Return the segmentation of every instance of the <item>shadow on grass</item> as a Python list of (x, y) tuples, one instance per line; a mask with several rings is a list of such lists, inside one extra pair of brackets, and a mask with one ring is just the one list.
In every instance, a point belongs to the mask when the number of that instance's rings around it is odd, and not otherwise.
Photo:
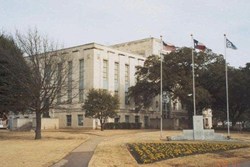
[[(238, 156), (237, 152), (232, 152), (232, 150), (242, 150), (242, 152), (244, 152), (243, 149), (249, 148), (250, 146), (249, 144), (249, 147), (235, 149), (229, 150), (225, 152), (218, 152), (217, 154), (215, 153), (213, 153), (217, 155), (218, 159), (219, 159), (234, 158)], [(249, 160), (249, 155), (247, 154), (242, 154), (244, 155), (239, 156), (244, 159)]]
[[(6, 130), (4, 131), (0, 131), (0, 141), (7, 140), (34, 140), (35, 136), (35, 132), (33, 131), (10, 131)], [(65, 135), (65, 132), (53, 131), (47, 132), (49, 131), (42, 131), (42, 139), (40, 140), (84, 140), (88, 138), (88, 135), (76, 135), (78, 134), (72, 135)]]

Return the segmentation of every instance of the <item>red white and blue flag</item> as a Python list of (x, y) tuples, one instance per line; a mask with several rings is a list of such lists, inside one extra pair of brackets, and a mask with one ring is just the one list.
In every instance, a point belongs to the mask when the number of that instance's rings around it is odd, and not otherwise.
[(206, 50), (206, 46), (200, 42), (194, 39), (193, 42), (194, 40), (194, 48), (199, 50), (204, 51)]
[(172, 52), (176, 50), (176, 46), (172, 44), (166, 43), (163, 41), (163, 50), (170, 52)]

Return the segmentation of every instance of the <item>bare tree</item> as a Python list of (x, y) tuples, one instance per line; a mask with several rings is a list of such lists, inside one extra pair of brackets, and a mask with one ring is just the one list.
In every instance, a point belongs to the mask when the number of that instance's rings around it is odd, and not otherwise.
[(17, 43), (25, 55), (26, 53), (26, 59), (31, 70), (32, 81), (30, 84), (30, 95), (32, 98), (32, 102), (30, 106), (30, 110), (35, 112), (36, 116), (36, 122), (35, 139), (41, 139), (41, 120), (42, 116), (48, 116), (49, 109), (53, 107), (57, 104), (56, 101), (60, 103), (62, 98), (71, 91), (71, 97), (69, 94), (68, 97), (73, 98), (72, 93), (72, 85), (73, 79), (68, 75), (72, 75), (72, 69), (68, 69), (69, 65), (67, 60), (67, 56), (58, 51), (57, 47), (54, 43), (49, 41), (47, 37), (43, 37), (38, 33), (37, 29), (33, 30), (29, 30), (27, 34), (16, 33)]

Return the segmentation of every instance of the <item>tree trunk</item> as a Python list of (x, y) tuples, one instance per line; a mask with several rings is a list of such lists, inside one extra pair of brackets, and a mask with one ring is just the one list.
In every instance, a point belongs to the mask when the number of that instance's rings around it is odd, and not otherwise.
[(235, 127), (237, 120), (233, 118), (231, 119), (232, 123), (232, 127)]
[(105, 130), (104, 129), (102, 119), (100, 119), (101, 131)]
[(37, 111), (36, 112), (36, 125), (35, 136), (35, 140), (41, 139), (42, 138), (41, 133), (41, 112)]

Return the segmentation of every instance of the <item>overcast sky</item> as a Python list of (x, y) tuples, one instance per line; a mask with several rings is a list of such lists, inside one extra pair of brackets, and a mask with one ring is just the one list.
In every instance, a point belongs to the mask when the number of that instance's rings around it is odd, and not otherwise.
[(93, 42), (105, 45), (109, 45), (123, 42), (151, 37), (159, 38), (161, 34), (165, 42), (171, 43), (179, 47), (186, 46), (191, 46), (191, 39), (190, 34), (192, 33), (196, 39), (204, 44), (215, 52), (224, 54), (224, 38), (223, 34), (227, 34), (227, 38), (237, 46), (238, 50), (227, 49), (227, 61), (234, 67), (245, 66), (245, 62), (250, 62), (250, 0), (0, 0), (0, 29), (6, 32), (14, 33), (17, 28), (20, 32), (25, 32), (30, 28), (37, 27), (40, 32), (48, 35), (50, 39), (57, 41), (67, 47)]

